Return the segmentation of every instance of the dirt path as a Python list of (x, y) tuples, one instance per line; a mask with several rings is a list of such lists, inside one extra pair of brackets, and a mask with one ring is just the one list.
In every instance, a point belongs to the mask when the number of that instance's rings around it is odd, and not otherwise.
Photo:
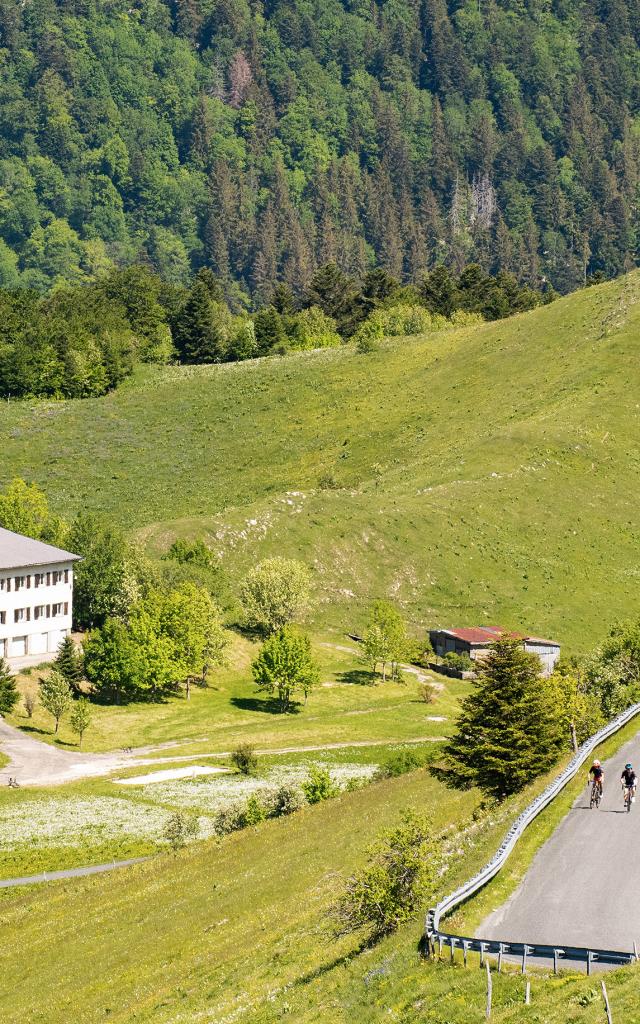
[[(9, 778), (16, 778), (21, 786), (39, 786), (56, 785), (85, 778), (102, 777), (122, 769), (169, 763), (196, 761), (210, 757), (229, 758), (231, 751), (202, 752), (190, 755), (151, 757), (153, 753), (178, 745), (178, 741), (157, 746), (136, 748), (130, 752), (88, 753), (65, 751), (33, 738), (10, 726), (0, 718), (0, 750), (9, 757), (9, 764), (0, 770), (0, 786), (7, 785)], [(410, 744), (442, 741), (445, 737), (420, 737), (405, 739), (365, 740), (261, 749), (255, 751), (260, 755), (281, 755), (341, 749), (384, 746), (397, 743)]]
[[(426, 673), (415, 666), (402, 663), (399, 666), (402, 672), (406, 672), (415, 676), (419, 682), (423, 682), (430, 681), (436, 690), (444, 690), (444, 685), (433, 677), (432, 673)], [(330, 642), (321, 642), (319, 646), (344, 653), (352, 654), (356, 657), (361, 656), (362, 650), (357, 648)]]

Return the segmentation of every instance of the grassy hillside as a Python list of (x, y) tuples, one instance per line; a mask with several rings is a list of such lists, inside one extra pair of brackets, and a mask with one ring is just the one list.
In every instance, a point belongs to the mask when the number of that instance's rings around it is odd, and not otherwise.
[(235, 365), (153, 370), (107, 398), (64, 403), (31, 402), (2, 405), (3, 480), (20, 473), (44, 486), (61, 512), (102, 508), (141, 537), (152, 552), (162, 552), (174, 537), (205, 534), (234, 579), (263, 554), (286, 552), (314, 565), (320, 598), (315, 615), (321, 624), (358, 626), (366, 602), (386, 593), (401, 603), (416, 624), (499, 622), (553, 635), (575, 649), (590, 646), (613, 618), (640, 610), (637, 508), (640, 497), (640, 456), (630, 440), (637, 436), (640, 407), (637, 402), (640, 273), (578, 293), (544, 308), (495, 324), (387, 344), (380, 352), (363, 356), (349, 348)]
[[(6, 1024), (33, 1024), (46, 1018), (48, 1024), (93, 1024), (98, 1021), (182, 1024), (236, 1022), (272, 1024), (285, 1018), (310, 1024), (370, 1024), (380, 1021), (479, 1024), (484, 1020), (485, 978), (472, 957), (469, 970), (421, 961), (416, 950), (422, 914), (398, 934), (357, 956), (355, 939), (334, 940), (326, 914), (340, 877), (362, 862), (366, 845), (408, 805), (431, 813), (436, 828), (451, 825), (450, 869), (439, 885), (447, 891), (484, 862), (531, 791), (473, 822), (478, 797), (473, 793), (452, 793), (420, 773), (390, 780), (225, 839), (221, 844), (207, 843), (118, 874), (1, 895), (0, 944), (0, 1016)], [(524, 979), (509, 973), (495, 978), (493, 1021), (500, 1023), (537, 1020), (550, 1024), (594, 1024), (604, 1017), (597, 983), (585, 977), (533, 978), (532, 1009), (523, 1008)], [(627, 969), (607, 978), (615, 1018), (637, 1024), (637, 970)]]

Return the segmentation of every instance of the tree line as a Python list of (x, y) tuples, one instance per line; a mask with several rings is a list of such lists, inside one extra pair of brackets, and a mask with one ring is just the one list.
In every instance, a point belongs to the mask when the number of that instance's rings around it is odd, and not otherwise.
[(274, 287), (270, 302), (252, 311), (246, 305), (226, 298), (223, 283), (209, 268), (202, 268), (188, 285), (170, 285), (144, 264), (109, 271), (90, 284), (60, 287), (47, 297), (24, 289), (0, 290), (0, 397), (97, 397), (117, 387), (140, 364), (177, 362), (190, 364), (224, 362), (308, 349), (337, 346), (352, 338), (418, 334), (473, 320), (472, 314), (494, 320), (551, 300), (553, 291), (520, 285), (513, 274), (502, 273), (492, 277), (473, 264), (456, 275), (442, 266), (406, 286), (382, 269), (369, 270), (359, 280), (343, 272), (336, 264), (328, 264), (314, 273), (305, 292), (297, 297), (284, 283)]

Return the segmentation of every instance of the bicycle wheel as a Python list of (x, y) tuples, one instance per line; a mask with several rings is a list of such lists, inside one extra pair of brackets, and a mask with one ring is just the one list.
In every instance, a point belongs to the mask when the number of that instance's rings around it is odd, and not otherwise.
[(596, 791), (595, 798), (595, 803), (596, 809), (598, 809), (602, 798), (602, 793), (599, 787), (598, 787)]

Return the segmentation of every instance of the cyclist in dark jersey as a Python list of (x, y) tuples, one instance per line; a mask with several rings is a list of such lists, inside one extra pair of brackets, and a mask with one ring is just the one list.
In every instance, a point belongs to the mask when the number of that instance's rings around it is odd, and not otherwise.
[(631, 764), (626, 764), (621, 776), (621, 782), (624, 789), (628, 788), (631, 790), (632, 800), (635, 800), (635, 795), (637, 784), (637, 779), (636, 774)]
[(588, 782), (590, 782), (593, 778), (593, 782), (598, 784), (601, 796), (603, 792), (604, 771), (599, 760), (595, 759), (589, 771)]

